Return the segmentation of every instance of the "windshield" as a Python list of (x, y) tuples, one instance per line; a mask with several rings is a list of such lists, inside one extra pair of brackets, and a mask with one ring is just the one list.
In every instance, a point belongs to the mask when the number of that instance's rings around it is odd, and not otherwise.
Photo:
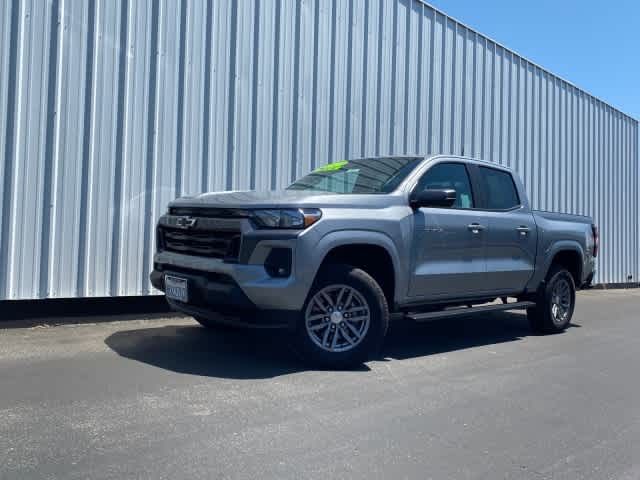
[(345, 160), (324, 165), (290, 185), (287, 189), (294, 190), (311, 190), (347, 194), (369, 194), (390, 193), (403, 181), (419, 162), (421, 158), (407, 158), (382, 157), (353, 160)]

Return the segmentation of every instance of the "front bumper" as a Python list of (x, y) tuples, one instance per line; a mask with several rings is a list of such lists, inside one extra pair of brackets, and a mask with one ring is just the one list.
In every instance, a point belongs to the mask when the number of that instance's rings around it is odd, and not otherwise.
[(195, 271), (188, 269), (176, 267), (167, 267), (156, 263), (156, 267), (149, 276), (154, 287), (161, 291), (165, 291), (164, 276), (167, 274), (187, 279), (189, 295), (189, 301), (185, 303), (167, 298), (169, 305), (175, 310), (194, 316), (200, 316), (213, 319), (220, 323), (253, 328), (294, 328), (298, 314), (298, 310), (290, 310), (278, 308), (260, 308), (249, 298), (231, 276), (219, 273)]
[[(232, 231), (242, 233), (237, 256), (227, 255), (221, 258), (216, 255), (202, 255), (192, 251), (176, 251), (177, 247), (186, 246), (194, 250), (189, 238), (178, 235), (172, 241), (175, 245), (168, 245), (161, 239), (158, 243), (158, 250), (154, 256), (154, 271), (150, 274), (152, 285), (164, 292), (164, 274), (169, 273), (187, 279), (190, 298), (188, 304), (172, 301), (168, 302), (173, 308), (192, 315), (220, 315), (242, 317), (251, 323), (264, 324), (271, 323), (274, 318), (279, 325), (290, 322), (302, 309), (315, 274), (314, 254), (313, 247), (317, 242), (317, 233), (313, 227), (300, 231), (258, 230), (245, 218), (225, 219), (198, 217), (195, 226), (187, 230), (197, 236), (203, 232)], [(166, 215), (160, 218), (158, 226), (174, 230), (173, 223), (178, 217)], [(284, 257), (272, 258), (271, 253), (289, 250), (289, 263), (281, 263)], [(203, 238), (195, 238), (197, 251)], [(279, 265), (289, 265), (280, 270)]]
[(294, 261), (290, 275), (285, 278), (272, 277), (267, 272), (264, 265), (265, 259), (272, 248), (283, 247), (291, 249), (294, 259), (296, 254), (296, 240), (262, 240), (256, 247), (248, 263), (238, 263), (226, 262), (221, 259), (200, 257), (165, 251), (161, 251), (154, 256), (154, 270), (179, 272), (184, 271), (189, 275), (193, 275), (205, 278), (224, 277), (235, 283), (240, 292), (249, 299), (251, 303), (261, 309), (268, 310), (300, 310), (304, 304), (312, 279), (299, 275)]

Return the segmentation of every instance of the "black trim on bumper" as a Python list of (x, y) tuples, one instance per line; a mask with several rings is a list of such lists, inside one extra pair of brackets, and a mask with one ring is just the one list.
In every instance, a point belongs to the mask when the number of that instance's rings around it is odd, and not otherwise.
[(217, 305), (222, 313), (226, 310), (232, 311), (257, 309), (233, 279), (227, 275), (203, 272), (194, 273), (190, 270), (170, 267), (168, 266), (160, 271), (154, 270), (150, 276), (152, 284), (160, 290), (164, 291), (164, 274), (174, 275), (187, 280), (189, 292), (189, 304), (198, 307), (205, 308), (210, 305)]
[(242, 239), (238, 262), (244, 264), (248, 263), (250, 258), (259, 242), (266, 240), (292, 240), (297, 238), (301, 231), (302, 230), (282, 231), (275, 231), (271, 230), (266, 232), (264, 231), (257, 230), (255, 231), (245, 232), (242, 237)]
[(595, 273), (596, 272), (591, 272), (588, 276), (584, 281), (583, 284), (578, 287), (578, 288), (583, 289), (587, 289), (592, 288), (592, 284)]
[(193, 316), (200, 316), (214, 320), (218, 323), (244, 328), (263, 329), (294, 329), (299, 312), (295, 311), (277, 310), (261, 310), (257, 309), (223, 313), (209, 308), (204, 308), (182, 303), (167, 299), (169, 306), (175, 310)]
[(277, 310), (266, 310), (258, 308), (244, 293), (235, 281), (228, 275), (204, 272), (195, 273), (191, 270), (156, 265), (150, 276), (151, 283), (156, 288), (164, 292), (164, 274), (171, 274), (187, 279), (189, 291), (189, 303), (166, 299), (172, 309), (194, 316), (201, 316), (212, 319), (220, 323), (250, 328), (294, 328), (299, 314), (299, 311)]

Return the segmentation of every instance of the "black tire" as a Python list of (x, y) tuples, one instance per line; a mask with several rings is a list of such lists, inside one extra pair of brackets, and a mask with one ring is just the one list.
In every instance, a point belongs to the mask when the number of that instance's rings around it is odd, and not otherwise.
[(217, 330), (221, 331), (232, 330), (236, 328), (229, 324), (220, 322), (213, 318), (209, 318), (200, 316), (192, 316), (199, 324), (208, 329), (213, 330)]
[[(342, 369), (359, 365), (369, 359), (371, 355), (378, 351), (382, 344), (388, 328), (389, 320), (389, 313), (387, 301), (383, 291), (376, 281), (364, 270), (343, 264), (332, 264), (323, 268), (316, 278), (293, 331), (292, 346), (294, 350), (304, 361), (317, 366), (334, 369)], [(309, 304), (317, 293), (324, 289), (334, 285), (345, 285), (356, 291), (367, 303), (369, 314), (368, 328), (362, 335), (361, 340), (347, 351), (328, 351), (316, 344), (307, 328), (307, 312)], [(342, 324), (335, 324), (335, 328), (340, 329)], [(345, 325), (344, 330), (351, 336)], [(337, 331), (332, 333), (333, 336), (337, 335)], [(349, 307), (345, 304), (345, 311)], [(344, 338), (345, 334), (339, 333)]]
[[(527, 309), (527, 316), (532, 330), (537, 333), (546, 334), (560, 333), (568, 327), (571, 321), (575, 306), (575, 284), (572, 276), (568, 270), (560, 265), (556, 265), (551, 267), (545, 282), (540, 288), (536, 296), (536, 307)], [(560, 282), (567, 287), (567, 296), (569, 301), (569, 305), (566, 309), (566, 315), (558, 315), (554, 314), (554, 304), (558, 299), (555, 293), (557, 289), (561, 289)]]

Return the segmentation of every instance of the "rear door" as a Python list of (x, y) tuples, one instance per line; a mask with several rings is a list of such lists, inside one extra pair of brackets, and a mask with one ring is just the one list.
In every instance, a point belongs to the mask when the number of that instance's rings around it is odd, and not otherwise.
[(430, 167), (422, 176), (414, 190), (454, 188), (458, 196), (456, 202), (452, 207), (437, 208), (433, 207), (416, 209), (414, 214), (412, 274), (410, 283), (409, 294), (413, 297), (426, 297), (430, 299), (465, 297), (484, 289), (485, 280), (485, 241), (486, 227), (482, 212), (474, 210), (477, 201), (471, 183), (465, 162), (443, 161)]
[(497, 168), (474, 165), (471, 169), (472, 175), (481, 192), (480, 206), (484, 211), (487, 227), (485, 238), (486, 244), (486, 287), (493, 293), (518, 293), (523, 291), (528, 281), (534, 273), (537, 241), (537, 231), (535, 222), (525, 197), (521, 198), (515, 181), (510, 171)]

